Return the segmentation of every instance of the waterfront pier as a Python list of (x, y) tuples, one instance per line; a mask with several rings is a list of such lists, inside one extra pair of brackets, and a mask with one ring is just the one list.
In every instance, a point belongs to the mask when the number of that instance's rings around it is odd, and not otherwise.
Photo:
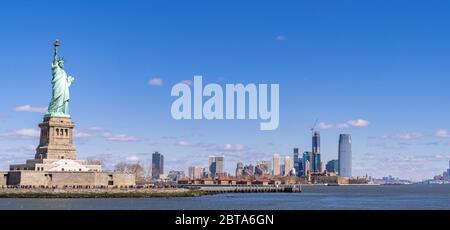
[(301, 187), (299, 184), (297, 185), (243, 185), (189, 185), (183, 186), (184, 188), (197, 189), (201, 191), (212, 193), (266, 193), (289, 192), (301, 192)]

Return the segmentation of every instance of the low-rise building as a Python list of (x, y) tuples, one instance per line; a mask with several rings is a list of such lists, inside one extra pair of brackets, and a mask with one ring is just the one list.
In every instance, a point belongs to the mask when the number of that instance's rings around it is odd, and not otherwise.
[(133, 174), (124, 173), (92, 172), (42, 172), (26, 170), (19, 171), (10, 171), (8, 174), (8, 179), (7, 184), (11, 186), (32, 187), (53, 187), (57, 188), (72, 187), (78, 187), (91, 188), (108, 186), (121, 187), (130, 187), (135, 185), (135, 178)]
[(8, 172), (0, 172), (0, 187), (2, 187), (7, 186), (7, 182)]

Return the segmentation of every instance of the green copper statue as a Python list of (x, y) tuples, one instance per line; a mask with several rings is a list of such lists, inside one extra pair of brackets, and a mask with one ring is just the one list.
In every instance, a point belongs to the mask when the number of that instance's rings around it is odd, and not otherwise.
[(55, 117), (70, 117), (68, 103), (69, 105), (70, 95), (69, 88), (74, 80), (74, 77), (68, 76), (64, 69), (64, 58), (58, 58), (58, 54), (59, 40), (56, 40), (54, 44), (54, 59), (52, 65), (52, 98), (50, 102), (46, 116)]

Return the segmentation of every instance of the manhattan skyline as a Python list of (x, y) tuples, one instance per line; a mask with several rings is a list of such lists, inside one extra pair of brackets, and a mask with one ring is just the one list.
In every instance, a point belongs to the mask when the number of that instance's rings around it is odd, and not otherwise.
[[(235, 1), (226, 5), (202, 1), (196, 2), (148, 3), (137, 0), (134, 4), (81, 1), (76, 3), (15, 1), (3, 4), (0, 12), (2, 31), (0, 61), (1, 96), (0, 111), (0, 170), (6, 170), (8, 165), (34, 156), (39, 134), (37, 123), (41, 120), (50, 99), (52, 50), (52, 43), (56, 37), (62, 40), (61, 55), (66, 57), (66, 68), (76, 79), (72, 87), (71, 114), (76, 126), (75, 139), (79, 157), (104, 160), (108, 168), (120, 161), (151, 163), (152, 152), (163, 153), (166, 169), (185, 170), (192, 165), (207, 165), (208, 155), (225, 155), (225, 172), (233, 173), (238, 161), (255, 164), (259, 160), (270, 160), (275, 153), (292, 156), (292, 148), (299, 147), (300, 153), (312, 150), (310, 129), (317, 118), (321, 139), (321, 158), (325, 163), (338, 157), (339, 134), (347, 133), (352, 136), (353, 176), (363, 176), (367, 173), (375, 177), (390, 176), (419, 180), (433, 177), (447, 167), (450, 156), (450, 110), (446, 104), (450, 97), (449, 89), (450, 33), (447, 28), (450, 24), (450, 3), (439, 1), (380, 1), (373, 3), (331, 1), (326, 4), (288, 1), (282, 4), (265, 2), (257, 5)], [(192, 83), (194, 75), (202, 75), (205, 83), (230, 84), (280, 84), (280, 124), (276, 131), (262, 131), (258, 129), (259, 121), (238, 121), (174, 120), (170, 115), (170, 107), (175, 98), (170, 96), (171, 87), (180, 82)]]

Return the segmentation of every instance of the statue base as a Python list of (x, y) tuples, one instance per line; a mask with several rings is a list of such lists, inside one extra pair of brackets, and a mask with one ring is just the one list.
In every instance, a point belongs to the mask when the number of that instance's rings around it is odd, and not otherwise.
[(37, 147), (36, 152), (35, 159), (65, 159), (76, 160), (76, 150), (75, 146), (73, 142), (73, 130), (75, 126), (69, 117), (64, 117), (44, 116), (43, 122), (39, 124), (40, 129), (41, 129), (39, 146)]

